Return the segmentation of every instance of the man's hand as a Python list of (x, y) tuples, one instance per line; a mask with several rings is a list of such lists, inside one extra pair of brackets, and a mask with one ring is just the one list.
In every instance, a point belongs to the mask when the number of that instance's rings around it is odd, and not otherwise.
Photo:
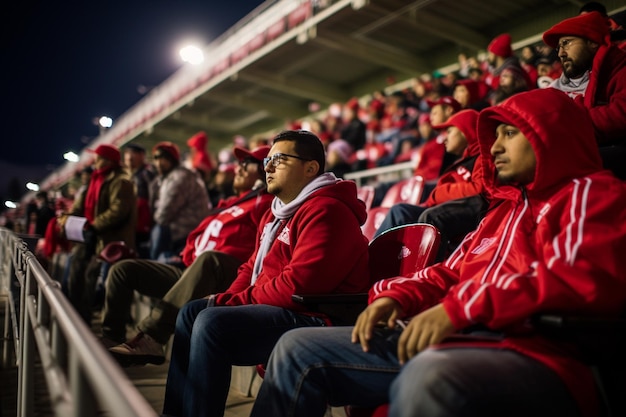
[(404, 364), (419, 352), (425, 349), (430, 345), (438, 343), (456, 330), (452, 324), (442, 304), (438, 304), (412, 318), (402, 333), (398, 341), (398, 357), (400, 364)]
[(352, 332), (352, 343), (360, 343), (364, 352), (369, 351), (369, 340), (371, 339), (374, 327), (382, 321), (389, 327), (393, 328), (401, 314), (401, 310), (399, 304), (391, 298), (387, 297), (383, 297), (376, 300), (367, 307), (358, 317)]

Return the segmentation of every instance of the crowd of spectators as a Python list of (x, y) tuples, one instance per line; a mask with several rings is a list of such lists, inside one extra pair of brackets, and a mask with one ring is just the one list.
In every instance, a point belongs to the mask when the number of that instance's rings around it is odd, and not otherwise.
[[(174, 319), (179, 310), (165, 412), (174, 415), (184, 412), (221, 413), (232, 364), (266, 363), (277, 340), (292, 327), (328, 327), (333, 321), (291, 303), (293, 290), (333, 292), (345, 285), (358, 292), (367, 287), (366, 241), (359, 231), (368, 213), (356, 198), (356, 185), (342, 179), (347, 173), (411, 161), (413, 172), (425, 181), (420, 205), (392, 207), (377, 235), (394, 226), (416, 221), (433, 222), (447, 239), (440, 263), (409, 281), (395, 278), (371, 290), (372, 303), (349, 338), (345, 329), (332, 334), (320, 329), (287, 333), (270, 362), (268, 383), (263, 387), (256, 415), (285, 406), (284, 394), (297, 395), (281, 385), (294, 378), (314, 355), (292, 333), (308, 343), (324, 339), (358, 365), (368, 364), (367, 354), (346, 346), (358, 342), (368, 351), (375, 321), (386, 320), (397, 346), (408, 344), (392, 321), (403, 318), (403, 329), (414, 314), (420, 325), (433, 316), (441, 332), (419, 341), (420, 350), (477, 322), (488, 327), (512, 351), (530, 350), (500, 328), (526, 316), (501, 317), (479, 302), (491, 290), (495, 301), (506, 302), (498, 291), (528, 274), (519, 292), (529, 291), (527, 282), (550, 278), (566, 281), (576, 254), (566, 262), (548, 248), (563, 236), (541, 224), (546, 215), (566, 230), (566, 218), (547, 213), (552, 205), (574, 204), (580, 178), (589, 175), (612, 191), (613, 201), (597, 210), (611, 212), (623, 198), (623, 186), (602, 165), (623, 181), (626, 146), (626, 56), (619, 28), (591, 2), (579, 15), (563, 20), (544, 33), (542, 42), (514, 52), (510, 34), (498, 34), (487, 46), (485, 56), (458, 55), (458, 71), (417, 75), (408, 87), (335, 103), (300, 120), (287, 123), (285, 132), (249, 139), (235, 137), (231, 146), (214, 155), (207, 151), (208, 137), (203, 131), (189, 138), (185, 156), (173, 142), (159, 142), (147, 157), (145, 148), (132, 143), (121, 150), (107, 144), (97, 147), (95, 169), (78, 173), (85, 181), (73, 183), (72, 195), (49, 200), (50, 194), (40, 193), (24, 215), (27, 232), (42, 236), (37, 255), (49, 265), (55, 252), (69, 252), (66, 293), (87, 322), (92, 319), (97, 278), (108, 280), (103, 328), (110, 350), (122, 364), (164, 363), (163, 346), (174, 331)], [(514, 244), (523, 255), (503, 255), (504, 278), (485, 260), (496, 251), (490, 242), (510, 233), (502, 220), (515, 216), (525, 217)], [(135, 289), (161, 300), (154, 309), (158, 318), (146, 318), (132, 341), (125, 338), (131, 296)], [(303, 411), (322, 410), (333, 397), (329, 382), (348, 373), (332, 370), (296, 405)], [(86, 218), (82, 242), (69, 241), (63, 232), (66, 213)], [(244, 339), (223, 337), (223, 328), (233, 326), (258, 336), (255, 354), (240, 349)], [(577, 166), (562, 172), (544, 162), (564, 161), (565, 133), (581, 143), (571, 143)], [(374, 363), (389, 368), (387, 386), (415, 352)], [(549, 299), (529, 302), (528, 312), (548, 306), (572, 307), (556, 288), (558, 304)], [(586, 263), (586, 267), (611, 275), (619, 261), (604, 253), (606, 269)], [(499, 170), (523, 154), (522, 167), (509, 178)], [(392, 397), (392, 411), (410, 402), (406, 390)], [(572, 127), (564, 126), (565, 114), (550, 114), (550, 106), (577, 115)], [(117, 257), (104, 255), (108, 246), (118, 244), (130, 248)], [(548, 368), (529, 371), (529, 377), (541, 376), (559, 360), (541, 357)], [(212, 373), (215, 392), (203, 396), (205, 373)], [(472, 279), (464, 268), (493, 280), (493, 288)], [(551, 186), (572, 193), (572, 201), (548, 192)], [(437, 280), (436, 300), (422, 281)], [(623, 223), (611, 235), (623, 247)], [(541, 244), (541, 253), (530, 260), (528, 247)], [(522, 135), (526, 141), (516, 147), (504, 141)], [(245, 236), (249, 245), (232, 245), (231, 239)], [(511, 198), (529, 205), (531, 219)], [(320, 345), (317, 355), (325, 362), (329, 350)], [(573, 409), (577, 407), (563, 395), (558, 401)], [(157, 288), (147, 282), (156, 275), (162, 281)], [(381, 195), (392, 184), (376, 183)], [(321, 275), (335, 279), (332, 283), (313, 280)], [(343, 393), (340, 402), (350, 403), (354, 397)], [(279, 330), (264, 321), (286, 323)], [(403, 373), (393, 384), (407, 384)], [(229, 360), (220, 361), (220, 354), (229, 351)], [(376, 401), (383, 402), (391, 398), (382, 393)], [(550, 390), (559, 383), (545, 380)], [(583, 246), (584, 257), (594, 252)], [(502, 184), (514, 180), (518, 188)], [(418, 360), (412, 368), (426, 366)], [(555, 241), (544, 241), (551, 232)], [(504, 358), (514, 367), (515, 359)], [(456, 283), (466, 281), (462, 290)]]

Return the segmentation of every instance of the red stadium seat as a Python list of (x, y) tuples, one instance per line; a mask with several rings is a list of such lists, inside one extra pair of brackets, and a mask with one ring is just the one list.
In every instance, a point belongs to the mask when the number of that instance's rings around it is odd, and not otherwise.
[(390, 208), (395, 204), (400, 203), (418, 204), (422, 195), (424, 187), (424, 182), (422, 176), (414, 176), (410, 178), (401, 180), (394, 184), (386, 193), (379, 207), (370, 208), (368, 211), (368, 218), (361, 228), (364, 235), (371, 241), (376, 231), (381, 224)]
[(410, 178), (401, 180), (394, 184), (386, 193), (381, 203), (380, 207), (390, 207), (397, 203), (401, 203), (418, 204), (421, 198), (424, 186), (424, 180), (421, 176), (417, 175)]
[(378, 207), (370, 208), (368, 211), (367, 218), (365, 222), (361, 227), (363, 235), (367, 237), (370, 242), (371, 242), (373, 238), (376, 231), (380, 226), (386, 215), (389, 210), (389, 207), (384, 207), (380, 206)]
[(375, 194), (375, 190), (373, 186), (369, 185), (365, 185), (357, 188), (357, 197), (365, 203), (366, 209), (369, 211), (372, 205), (374, 198)]
[(433, 263), (440, 243), (440, 234), (436, 227), (422, 222), (394, 227), (384, 232), (369, 243), (369, 263), (372, 283), (385, 278), (396, 276), (411, 276), (417, 271)]

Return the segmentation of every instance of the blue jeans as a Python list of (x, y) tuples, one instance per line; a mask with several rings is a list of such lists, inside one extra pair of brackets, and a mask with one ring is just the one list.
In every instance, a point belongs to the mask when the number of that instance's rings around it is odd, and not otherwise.
[(270, 358), (263, 383), (251, 413), (251, 417), (279, 416), (284, 417), (322, 417), (328, 405), (335, 406), (352, 405), (370, 407), (390, 402), (389, 417), (412, 417), (417, 416), (436, 417), (469, 416), (579, 416), (575, 402), (557, 375), (539, 362), (509, 350), (486, 348), (462, 348), (428, 349), (420, 353), (401, 368), (396, 357), (397, 341), (400, 331), (381, 329), (376, 331), (368, 353), (363, 352), (359, 344), (352, 344), (350, 340), (351, 327), (330, 327), (332, 328), (299, 329), (288, 332), (279, 340)]
[(324, 326), (323, 319), (299, 314), (283, 308), (265, 305), (219, 306), (209, 306), (206, 299), (191, 301), (181, 309), (177, 318), (171, 361), (166, 386), (163, 414), (175, 416), (223, 416), (230, 383), (232, 365), (246, 366), (266, 363), (276, 342), (285, 331), (304, 326)]

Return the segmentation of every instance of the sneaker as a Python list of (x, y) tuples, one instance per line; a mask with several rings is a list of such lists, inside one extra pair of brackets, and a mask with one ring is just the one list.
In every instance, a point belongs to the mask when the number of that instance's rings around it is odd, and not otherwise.
[(99, 339), (99, 340), (103, 346), (107, 349), (109, 349), (120, 344), (120, 342), (109, 338), (105, 336), (101, 336)]
[(142, 366), (150, 363), (151, 364), (162, 365), (165, 361), (165, 356), (163, 346), (148, 335), (140, 332), (131, 340), (125, 343), (109, 348), (109, 351), (123, 367), (134, 366), (132, 365)]

